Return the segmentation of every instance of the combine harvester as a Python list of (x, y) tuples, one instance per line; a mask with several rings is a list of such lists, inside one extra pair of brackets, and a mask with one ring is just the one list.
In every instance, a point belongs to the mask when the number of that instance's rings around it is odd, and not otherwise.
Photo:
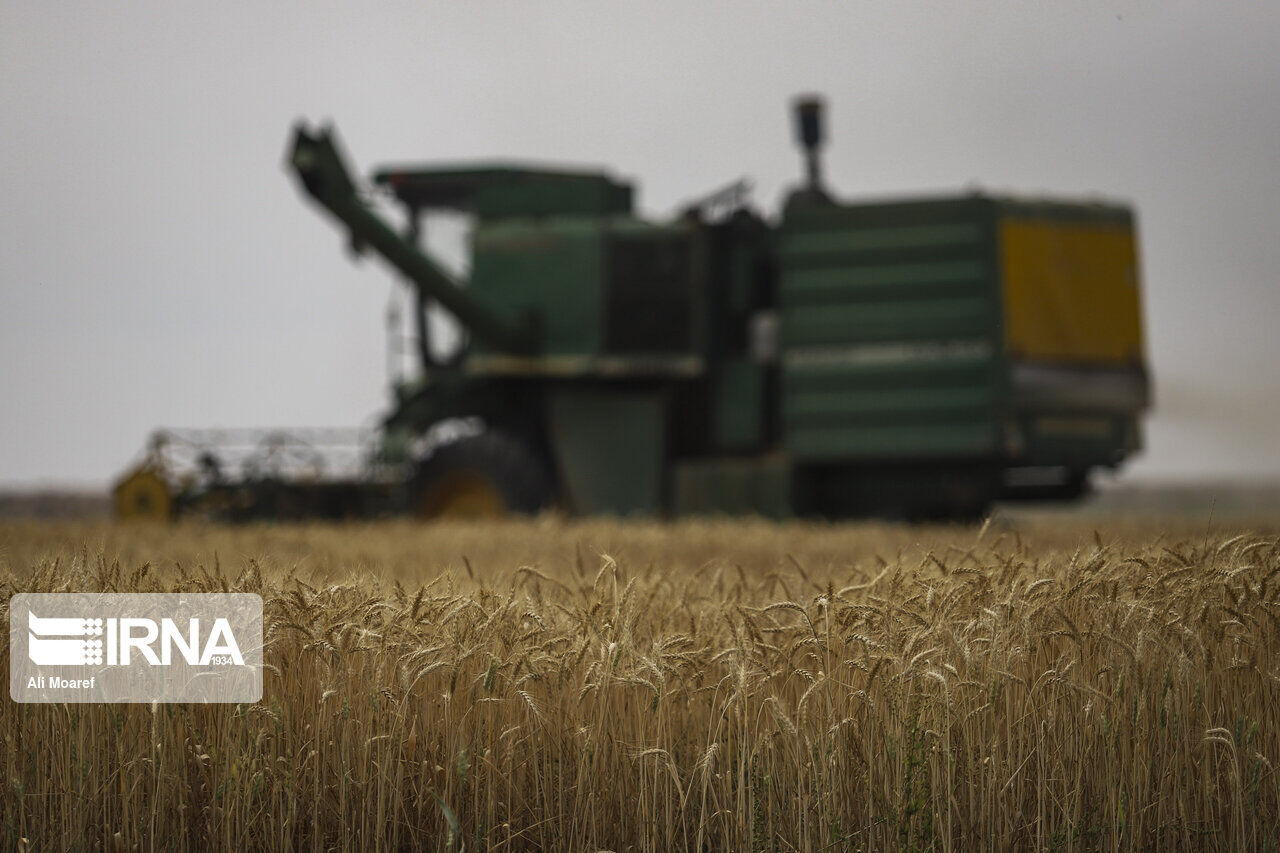
[[(500, 165), (388, 167), (372, 178), (404, 208), (406, 225), (395, 229), (365, 200), (329, 129), (296, 128), (288, 164), (308, 197), (335, 219), (357, 251), (372, 250), (408, 280), (415, 293), (420, 374), (395, 388), (395, 405), (368, 442), (360, 469), (338, 477), (244, 468), (232, 478), (214, 445), (180, 473), (155, 450), (121, 480), (115, 495), (120, 516), (170, 517), (190, 513), (226, 518), (534, 513), (552, 506), (580, 514), (961, 517), (979, 516), (995, 499), (1078, 498), (1094, 469), (1117, 467), (1140, 447), (1140, 417), (1148, 405), (1134, 216), (1127, 206), (983, 195), (854, 202), (837, 199), (822, 181), (818, 151), (823, 142), (821, 102), (809, 97), (796, 103), (796, 127), (806, 157), (807, 181), (791, 192), (777, 220), (761, 218), (733, 187), (687, 209), (673, 221), (649, 222), (634, 215), (632, 186), (603, 173)], [(472, 217), (470, 281), (456, 281), (419, 243), (419, 222), (426, 211), (457, 211)], [(470, 337), (452, 358), (436, 359), (426, 341), (427, 312), (434, 302), (456, 317)]]

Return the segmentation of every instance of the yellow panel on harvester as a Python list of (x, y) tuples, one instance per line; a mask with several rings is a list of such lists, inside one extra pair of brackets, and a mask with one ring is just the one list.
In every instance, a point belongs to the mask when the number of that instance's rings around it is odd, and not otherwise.
[(1142, 363), (1143, 353), (1138, 268), (1134, 231), (1129, 222), (1066, 221), (1042, 218), (1026, 219), (1010, 217), (1000, 221), (1000, 244), (1005, 319), (1004, 330), (1006, 348), (1010, 359), (1108, 365)]

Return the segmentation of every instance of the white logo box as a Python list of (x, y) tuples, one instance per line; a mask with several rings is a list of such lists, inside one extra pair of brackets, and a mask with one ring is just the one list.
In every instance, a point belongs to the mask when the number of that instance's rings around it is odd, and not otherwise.
[(20, 593), (10, 598), (10, 695), (14, 701), (31, 703), (144, 702), (253, 703), (262, 697), (263, 604), (260, 595), (243, 593)]

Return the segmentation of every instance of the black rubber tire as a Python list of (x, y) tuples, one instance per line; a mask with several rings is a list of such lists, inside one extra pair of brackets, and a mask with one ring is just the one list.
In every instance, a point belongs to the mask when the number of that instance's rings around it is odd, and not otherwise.
[(480, 479), (500, 497), (505, 513), (533, 515), (550, 506), (554, 498), (553, 484), (546, 465), (528, 443), (506, 432), (491, 429), (441, 446), (421, 464), (414, 481), (415, 507), (421, 517), (433, 517), (433, 492), (450, 479), (460, 475)]

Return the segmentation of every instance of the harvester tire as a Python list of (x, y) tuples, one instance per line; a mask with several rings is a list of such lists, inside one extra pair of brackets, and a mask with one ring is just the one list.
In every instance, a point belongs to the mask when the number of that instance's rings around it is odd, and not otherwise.
[(489, 430), (479, 434), (463, 438), (440, 447), (422, 463), (415, 479), (416, 513), (421, 518), (453, 517), (466, 518), (489, 518), (515, 514), (530, 515), (537, 513), (552, 504), (553, 490), (547, 468), (539, 456), (522, 440), (504, 432)]

